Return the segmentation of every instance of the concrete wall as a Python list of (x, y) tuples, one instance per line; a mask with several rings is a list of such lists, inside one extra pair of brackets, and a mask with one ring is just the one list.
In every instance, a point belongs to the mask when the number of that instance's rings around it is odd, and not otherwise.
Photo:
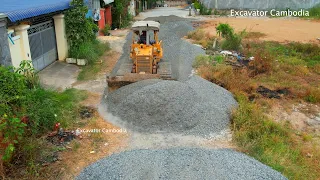
[(31, 60), (31, 56), (30, 49), (29, 41), (27, 31), (27, 29), (31, 26), (27, 25), (20, 25), (18, 26), (8, 27), (8, 33), (11, 34), (15, 34), (15, 36), (11, 37), (12, 41), (8, 39), (7, 41), (9, 45), (11, 57), (11, 61), (13, 66), (17, 68), (20, 64), (22, 60)]
[[(17, 67), (19, 66), (21, 61), (24, 60), (31, 60), (31, 55), (30, 48), (29, 39), (27, 31), (30, 27), (31, 26), (22, 24), (18, 26), (8, 27), (8, 33), (13, 33), (16, 35), (12, 38), (13, 42), (7, 38), (6, 43), (7, 41), (9, 46), (11, 57), (10, 62), (11, 60), (13, 67)], [(55, 26), (57, 49), (58, 56), (58, 60), (62, 61), (66, 59), (68, 55), (68, 47), (66, 35), (64, 16), (63, 14), (60, 14), (53, 17)]]
[[(104, 8), (100, 8), (100, 16), (101, 18), (98, 22), (98, 24), (99, 30), (103, 30), (105, 27), (106, 22), (105, 17), (105, 9)], [(105, 35), (100, 31), (99, 31), (99, 35)]]
[(136, 16), (135, 9), (136, 9), (135, 5), (135, 3), (136, 5), (135, 0), (131, 0), (130, 3), (130, 4), (128, 8), (129, 13), (133, 16)]
[(199, 0), (202, 2), (208, 7), (212, 8), (225, 9), (232, 9), (230, 8), (239, 9), (274, 9), (272, 8), (281, 9), (290, 8), (295, 9), (306, 8), (310, 8), (318, 4), (320, 4), (320, 0)]
[[(19, 35), (18, 35), (13, 38), (12, 39), (13, 42), (10, 41), (12, 40), (8, 40), (9, 44), (10, 51), (12, 60), (12, 64), (14, 67), (18, 67), (23, 59), (22, 56), (22, 52), (21, 43), (22, 45), (21, 39)], [(13, 33), (14, 31), (14, 29), (9, 28), (8, 31), (8, 33)]]
[(68, 55), (68, 48), (66, 30), (64, 17), (66, 17), (62, 14), (60, 14), (53, 17), (54, 21), (56, 38), (57, 48), (58, 56), (58, 60), (62, 61), (66, 59)]
[(165, 3), (163, 4), (167, 4), (169, 7), (180, 6), (186, 5), (188, 3), (184, 0), (167, 0), (163, 2)]
[(106, 12), (105, 10), (106, 14), (105, 12), (106, 24), (108, 24), (111, 28), (112, 22), (112, 12), (111, 8), (113, 7), (109, 6), (107, 7), (106, 8)]
[[(30, 28), (30, 25), (26, 25), (22, 24), (20, 25), (15, 27), (14, 30), (16, 34), (16, 35), (20, 36), (20, 40), (21, 52), (22, 59), (19, 61), (24, 60), (31, 60), (31, 56), (30, 47), (29, 39), (27, 30)], [(12, 52), (11, 53), (12, 55)]]
[(10, 50), (8, 41), (8, 37), (6, 23), (6, 19), (4, 18), (0, 18), (0, 64), (6, 66), (11, 66), (12, 64)]

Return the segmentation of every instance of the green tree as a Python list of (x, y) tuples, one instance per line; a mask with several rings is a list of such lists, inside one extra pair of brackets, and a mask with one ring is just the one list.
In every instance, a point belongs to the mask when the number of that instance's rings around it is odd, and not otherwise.
[(116, 0), (114, 3), (112, 10), (113, 23), (114, 27), (116, 27), (120, 28), (128, 26), (132, 18), (128, 12), (128, 10), (127, 8), (130, 4), (130, 0)]
[(92, 19), (87, 19), (86, 16), (88, 9), (84, 4), (84, 0), (72, 0), (71, 4), (72, 8), (66, 12), (65, 20), (66, 26), (66, 31), (68, 42), (71, 48), (76, 48), (78, 47), (84, 42), (90, 41), (95, 39), (95, 32), (99, 31), (98, 30), (98, 27), (93, 23)]

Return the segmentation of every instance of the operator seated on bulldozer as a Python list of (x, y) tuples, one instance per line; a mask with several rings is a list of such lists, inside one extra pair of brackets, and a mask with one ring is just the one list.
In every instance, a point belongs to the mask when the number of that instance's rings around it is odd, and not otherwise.
[[(147, 33), (146, 31), (142, 31), (142, 33), (143, 34), (139, 35), (139, 31), (135, 31), (136, 37), (138, 38), (135, 42), (135, 43), (142, 44), (146, 44), (146, 39), (147, 39), (146, 35)], [(150, 42), (150, 46), (151, 45), (155, 44), (157, 42), (153, 39), (151, 38), (154, 36), (150, 36), (149, 40), (150, 39), (149, 44)], [(149, 34), (152, 34), (152, 31), (150, 31)]]
[(147, 74), (157, 74), (158, 62), (163, 58), (162, 41), (158, 41), (158, 36), (160, 25), (160, 23), (153, 21), (138, 21), (133, 24), (132, 28), (133, 32), (133, 38), (131, 47), (130, 52), (130, 58), (132, 59), (133, 63), (132, 69), (132, 73)]
[(140, 35), (140, 44), (146, 44), (146, 33), (147, 35), (146, 31), (142, 31), (142, 35)]

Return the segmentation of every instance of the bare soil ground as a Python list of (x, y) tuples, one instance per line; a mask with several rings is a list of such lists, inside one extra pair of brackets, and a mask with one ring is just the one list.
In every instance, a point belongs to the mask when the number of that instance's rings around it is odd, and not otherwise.
[[(105, 132), (105, 133), (82, 133), (82, 139), (77, 139), (72, 141), (68, 150), (62, 152), (59, 156), (62, 159), (51, 165), (51, 168), (57, 169), (62, 176), (61, 179), (74, 179), (80, 172), (83, 168), (100, 159), (106, 156), (108, 156), (125, 148), (128, 137), (128, 134), (124, 132), (120, 133)], [(80, 129), (104, 129), (108, 130), (117, 129), (121, 128), (117, 127), (106, 121), (96, 112), (93, 118), (89, 119), (86, 125)], [(100, 101), (100, 96), (92, 95), (89, 94), (89, 98), (82, 102), (82, 104), (92, 104)]]
[[(127, 133), (114, 133), (110, 132), (106, 133), (87, 133), (81, 134), (82, 139), (78, 138), (72, 141), (67, 150), (60, 152), (59, 157), (60, 161), (55, 162), (48, 167), (49, 169), (53, 169), (60, 174), (59, 179), (74, 179), (80, 172), (83, 168), (98, 160), (121, 150), (126, 147), (128, 135)], [(105, 53), (101, 58), (101, 65), (102, 67), (95, 80), (91, 80), (74, 83), (73, 87), (88, 90), (88, 98), (80, 104), (84, 106), (97, 107), (101, 99), (102, 92), (96, 92), (94, 87), (96, 84), (98, 89), (104, 89), (105, 84), (101, 83), (93, 83), (96, 82), (105, 81), (105, 74), (110, 73), (120, 56), (119, 52), (113, 50), (113, 51)], [(119, 128), (106, 121), (96, 112), (93, 117), (83, 122), (84, 126), (80, 128), (84, 130), (97, 129), (105, 129), (110, 130)]]
[(245, 29), (248, 32), (261, 32), (267, 35), (264, 37), (260, 38), (260, 40), (271, 41), (284, 42), (297, 41), (295, 42), (309, 43), (311, 42), (320, 44), (320, 40), (317, 40), (317, 38), (320, 38), (320, 23), (319, 21), (299, 19), (271, 18), (233, 18), (221, 17), (223, 18), (218, 18), (211, 20), (207, 20), (203, 26), (205, 31), (209, 33), (213, 36), (217, 34), (215, 28), (219, 23), (227, 23), (234, 27), (237, 32), (239, 32)]

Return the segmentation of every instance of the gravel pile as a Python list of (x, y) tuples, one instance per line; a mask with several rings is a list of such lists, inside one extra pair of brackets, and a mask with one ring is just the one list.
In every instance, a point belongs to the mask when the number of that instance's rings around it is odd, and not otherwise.
[(109, 157), (102, 159), (88, 167), (84, 169), (76, 179), (81, 180), (108, 179), (112, 180), (151, 179), (149, 180), (162, 179), (171, 180), (190, 179), (194, 180), (199, 179), (205, 179), (252, 180), (283, 180), (287, 179), (278, 172), (263, 164), (243, 154), (228, 149), (208, 150), (193, 148), (178, 148), (176, 149), (154, 150), (136, 150), (124, 152), (119, 154), (115, 154)]
[(159, 133), (163, 132), (170, 133), (179, 133), (187, 135), (194, 135), (210, 137), (210, 134), (216, 134), (228, 128), (229, 123), (230, 110), (236, 106), (236, 102), (230, 92), (197, 76), (193, 76), (185, 82), (174, 81), (154, 80), (146, 80), (125, 86), (109, 94), (105, 100), (108, 107), (108, 112), (126, 122), (124, 125), (125, 127), (139, 132), (152, 133)]

